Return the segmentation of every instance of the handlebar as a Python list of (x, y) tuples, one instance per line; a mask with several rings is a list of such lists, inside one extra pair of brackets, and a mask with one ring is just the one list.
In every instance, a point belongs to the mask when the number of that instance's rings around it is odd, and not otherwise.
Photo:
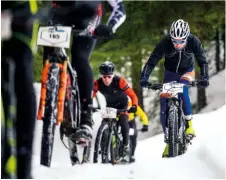
[(119, 113), (123, 113), (124, 112), (125, 113), (130, 111), (127, 109), (118, 109), (117, 111), (118, 115)]
[[(150, 81), (146, 87), (149, 89), (156, 90), (162, 90), (163, 84), (164, 83), (150, 83)], [(199, 86), (200, 85), (200, 81), (198, 80), (194, 81), (193, 81), (189, 84), (184, 84), (184, 86), (191, 87)], [(174, 82), (177, 83), (179, 82)]]
[[(117, 114), (124, 112), (128, 112), (130, 110), (126, 109), (117, 109)], [(93, 108), (93, 110), (91, 111), (96, 112), (101, 111), (101, 108)]]

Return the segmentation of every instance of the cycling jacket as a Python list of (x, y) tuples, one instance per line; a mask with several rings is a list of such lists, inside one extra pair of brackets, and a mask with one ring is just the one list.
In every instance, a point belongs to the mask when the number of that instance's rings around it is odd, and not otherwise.
[(173, 46), (170, 36), (168, 35), (158, 44), (152, 53), (144, 68), (141, 75), (145, 75), (149, 76), (154, 68), (162, 57), (165, 56), (165, 60), (164, 65), (166, 70), (173, 72), (182, 74), (186, 72), (190, 69), (194, 67), (194, 55), (196, 59), (200, 68), (201, 68), (201, 76), (203, 73), (203, 76), (208, 76), (208, 63), (204, 54), (204, 51), (202, 45), (200, 41), (195, 35), (191, 34), (188, 37), (186, 47), (180, 51), (176, 51), (174, 47)]
[(94, 98), (96, 94), (99, 90), (104, 96), (108, 107), (112, 107), (120, 109), (121, 108), (126, 108), (128, 105), (128, 96), (131, 98), (132, 102), (132, 104), (138, 106), (138, 100), (136, 95), (132, 88), (129, 87), (128, 84), (124, 78), (118, 76), (114, 76), (112, 82), (109, 86), (107, 86), (103, 83), (102, 78), (95, 80), (94, 85), (94, 96), (93, 94)]
[[(112, 9), (111, 15), (110, 16), (107, 22), (107, 26), (108, 25), (113, 29), (111, 30), (115, 33), (118, 27), (124, 22), (126, 18), (126, 14), (124, 5), (122, 0), (107, 0)], [(91, 9), (96, 9), (97, 20), (96, 18), (92, 23), (93, 26), (97, 26), (99, 23), (100, 17), (102, 16), (102, 12), (101, 1), (52, 1), (52, 6), (60, 8), (61, 6), (65, 7), (67, 6), (69, 7), (78, 5), (77, 6), (82, 5), (81, 6), (82, 7), (90, 7), (86, 9), (88, 9), (91, 11), (93, 10)], [(88, 13), (90, 12), (86, 12), (84, 8), (82, 8), (81, 9), (81, 13)]]

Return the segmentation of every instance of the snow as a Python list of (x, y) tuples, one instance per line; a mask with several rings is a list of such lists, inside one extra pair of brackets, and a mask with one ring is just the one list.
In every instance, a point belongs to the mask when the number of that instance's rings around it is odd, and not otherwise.
[[(89, 164), (71, 166), (69, 158), (69, 153), (60, 140), (59, 135), (59, 127), (56, 128), (54, 147), (51, 167), (49, 168), (40, 165), (40, 155), (41, 139), (42, 121), (36, 121), (33, 162), (33, 175), (35, 179), (48, 178), (60, 179), (64, 178), (93, 179), (139, 179), (143, 178), (147, 179), (152, 178), (209, 178), (213, 179), (218, 178), (225, 178), (226, 136), (225, 126), (226, 122), (225, 121), (226, 117), (225, 113), (226, 109), (226, 104), (220, 108), (212, 112), (194, 115), (193, 125), (196, 131), (197, 136), (194, 140), (192, 145), (189, 148), (186, 154), (179, 157), (168, 159), (162, 159), (161, 155), (165, 145), (163, 141), (163, 134), (158, 135), (138, 142), (136, 153), (136, 163), (128, 165), (119, 165), (111, 166), (113, 165), (93, 164), (92, 162)], [(95, 124), (93, 134), (95, 140), (97, 128), (99, 127), (101, 121), (99, 112), (94, 113), (94, 120)], [(36, 91), (38, 95), (39, 84), (35, 84)]]

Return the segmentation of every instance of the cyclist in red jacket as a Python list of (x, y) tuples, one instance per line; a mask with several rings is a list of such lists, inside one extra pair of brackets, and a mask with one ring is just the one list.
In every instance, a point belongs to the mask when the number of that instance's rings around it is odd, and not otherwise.
[[(108, 107), (110, 107), (118, 109), (127, 109), (129, 100), (127, 96), (131, 98), (132, 102), (132, 106), (129, 110), (130, 113), (135, 113), (137, 110), (138, 103), (138, 99), (135, 93), (131, 87), (130, 88), (128, 84), (124, 78), (114, 75), (114, 65), (112, 62), (106, 61), (100, 65), (99, 70), (102, 76), (102, 77), (94, 81), (94, 98), (96, 94), (99, 91), (103, 94), (106, 100), (107, 106)], [(129, 125), (128, 121), (129, 117), (129, 114), (124, 113), (119, 115), (119, 125), (121, 126), (123, 139), (124, 151), (123, 155), (121, 159), (121, 162), (129, 162), (129, 154), (130, 150), (129, 145)]]

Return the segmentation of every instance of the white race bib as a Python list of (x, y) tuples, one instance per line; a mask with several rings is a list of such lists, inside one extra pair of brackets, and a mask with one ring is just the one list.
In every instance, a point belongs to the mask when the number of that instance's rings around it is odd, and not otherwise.
[(171, 83), (165, 83), (163, 84), (162, 93), (168, 93), (172, 94), (172, 97), (176, 96), (178, 93), (183, 93), (183, 90), (184, 84), (173, 82), (169, 82)]
[(11, 26), (12, 20), (11, 14), (7, 11), (6, 10), (2, 12), (1, 15), (1, 25), (2, 23), (1, 30), (1, 39), (4, 40), (9, 40), (7, 39), (11, 38), (12, 34)]
[(129, 135), (132, 136), (133, 136), (135, 132), (133, 128), (130, 128), (129, 131)]
[(37, 41), (37, 45), (47, 46), (54, 47), (69, 48), (70, 46), (70, 41), (72, 28), (71, 27), (59, 26), (48, 26), (46, 27), (40, 27), (39, 29)]
[(117, 109), (113, 108), (107, 107), (106, 108), (101, 110), (101, 117), (104, 118), (113, 118), (113, 119), (117, 118)]

